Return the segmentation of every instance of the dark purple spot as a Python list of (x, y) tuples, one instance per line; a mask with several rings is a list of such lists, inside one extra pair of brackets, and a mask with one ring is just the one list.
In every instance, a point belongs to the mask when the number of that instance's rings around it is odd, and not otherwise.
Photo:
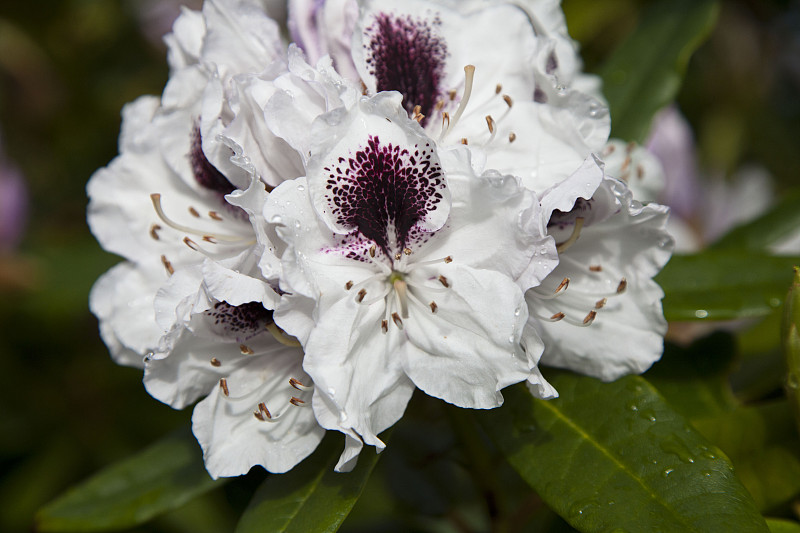
[(434, 155), (433, 147), (428, 144), (422, 148), (416, 145), (411, 150), (390, 144), (383, 146), (377, 137), (370, 136), (367, 145), (337, 167), (330, 166), (323, 169), (330, 174), (326, 186), (326, 195), (331, 212), (339, 224), (356, 231), (369, 241), (350, 241), (346, 246), (349, 250), (348, 256), (354, 258), (363, 255), (373, 241), (385, 254), (390, 255), (420, 241), (423, 233), (417, 225), (443, 198), (441, 191), (446, 187), (442, 170)]
[(213, 308), (208, 310), (204, 313), (212, 324), (212, 329), (222, 336), (228, 338), (234, 338), (240, 342), (244, 341), (263, 331), (268, 323), (272, 322), (272, 311), (265, 309), (260, 302), (250, 302), (235, 307), (223, 301), (215, 304)]
[(537, 85), (534, 90), (534, 93), (533, 98), (535, 102), (540, 103), (547, 103), (547, 96), (545, 92)]
[(558, 62), (554, 51), (551, 51), (548, 57), (545, 68), (547, 74), (553, 74), (557, 70), (558, 66)]
[(376, 17), (372, 25), (367, 28), (367, 32), (370, 37), (366, 60), (370, 74), (375, 77), (378, 91), (397, 91), (402, 94), (404, 107), (413, 119), (413, 110), (418, 104), (425, 118), (420, 122), (424, 125), (431, 116), (435, 105), (442, 93), (441, 87), (447, 53), (446, 43), (435, 33), (434, 27), (441, 24), (437, 17), (431, 21), (380, 13)]
[(570, 211), (566, 212), (558, 210), (553, 211), (547, 225), (548, 229), (554, 228), (563, 229), (574, 224), (576, 219), (580, 217), (586, 218), (593, 206), (594, 200), (592, 199), (587, 200), (583, 198), (579, 197)]
[(207, 189), (224, 195), (233, 192), (236, 188), (227, 178), (208, 161), (202, 149), (202, 142), (200, 129), (198, 125), (195, 125), (192, 130), (191, 148), (190, 151), (190, 162), (195, 179), (199, 185)]

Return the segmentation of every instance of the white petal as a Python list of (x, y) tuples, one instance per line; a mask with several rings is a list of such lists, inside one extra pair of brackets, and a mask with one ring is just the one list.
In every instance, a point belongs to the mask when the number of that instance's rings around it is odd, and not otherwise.
[[(664, 229), (668, 210), (656, 204), (642, 205), (631, 199), (631, 194), (620, 181), (608, 180), (622, 208), (618, 213), (603, 222), (584, 229), (576, 243), (562, 253), (560, 264), (542, 286), (527, 293), (532, 325), (536, 326), (547, 346), (541, 364), (563, 367), (606, 380), (613, 380), (625, 374), (642, 372), (661, 356), (666, 325), (661, 308), (662, 291), (652, 279), (670, 257), (672, 240)], [(569, 278), (569, 286), (556, 298), (548, 299), (555, 291), (553, 287), (564, 278)], [(567, 317), (553, 323), (546, 319), (562, 311)], [(626, 286), (623, 292), (618, 293), (623, 278)], [(597, 313), (591, 321), (590, 312)], [(591, 325), (582, 327), (584, 321)]]
[(142, 356), (158, 347), (159, 340), (164, 331), (156, 325), (153, 307), (154, 296), (160, 282), (165, 278), (165, 274), (143, 272), (130, 263), (125, 262), (117, 265), (100, 277), (93, 287), (89, 299), (89, 305), (92, 312), (99, 319), (101, 335), (116, 362), (124, 365), (142, 367)]
[[(316, 421), (311, 407), (290, 405), (291, 397), (302, 394), (289, 386), (291, 377), (309, 385), (312, 381), (301, 369), (302, 353), (299, 349), (283, 347), (269, 353), (244, 356), (244, 362), (226, 373), (227, 397), (221, 386), (214, 386), (209, 396), (195, 407), (192, 419), (193, 431), (203, 449), (206, 467), (212, 477), (244, 475), (253, 465), (261, 465), (271, 473), (285, 473), (310, 454), (316, 448), (325, 431)], [(263, 421), (254, 415), (262, 401), (276, 421), (272, 421), (261, 414)]]
[(519, 352), (521, 333), (527, 317), (523, 293), (512, 280), (496, 272), (462, 267), (452, 263), (447, 270), (443, 268), (451, 285), (447, 291), (434, 295), (438, 308), (435, 314), (427, 306), (427, 301), (410, 309), (402, 332), (409, 340), (398, 347), (396, 357), (402, 358), (403, 368), (414, 384), (428, 394), (462, 407), (479, 408), (494, 408), (502, 403), (501, 389), (511, 384), (526, 380), (530, 373), (528, 362)]

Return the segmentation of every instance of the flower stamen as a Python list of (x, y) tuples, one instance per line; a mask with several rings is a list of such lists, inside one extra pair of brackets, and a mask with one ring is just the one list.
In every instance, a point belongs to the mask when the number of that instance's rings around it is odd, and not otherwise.
[(565, 241), (557, 245), (557, 251), (560, 255), (562, 253), (574, 244), (578, 239), (582, 228), (584, 223), (584, 217), (576, 217), (574, 226), (573, 230), (569, 238)]
[[(468, 65), (464, 67), (465, 75), (465, 80), (464, 91), (458, 107), (452, 120), (448, 120), (448, 126), (446, 130), (443, 130), (438, 141), (442, 141), (449, 133), (461, 117), (469, 100), (473, 86), (475, 67), (472, 65)], [(450, 91), (451, 100), (455, 99), (455, 91)]]
[[(161, 202), (161, 195), (158, 193), (152, 193), (150, 197), (157, 215), (165, 224), (179, 231), (202, 237), (208, 236), (208, 233), (180, 224), (168, 218), (163, 209)], [(249, 240), (243, 237), (229, 235), (217, 234), (212, 236), (219, 241), (223, 241), (227, 243), (240, 243)], [(199, 217), (199, 213), (196, 215)], [(250, 241), (253, 243), (256, 241)]]

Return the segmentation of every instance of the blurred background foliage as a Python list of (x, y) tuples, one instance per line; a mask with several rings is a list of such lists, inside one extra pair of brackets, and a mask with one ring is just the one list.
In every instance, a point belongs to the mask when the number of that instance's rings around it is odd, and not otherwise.
[[(0, 356), (4, 377), (0, 401), (0, 531), (30, 531), (35, 510), (97, 469), (136, 452), (178, 426), (188, 426), (191, 412), (176, 412), (149, 397), (141, 385), (141, 372), (112, 364), (86, 305), (91, 283), (117, 260), (100, 249), (85, 224), (85, 184), (92, 172), (116, 156), (121, 106), (142, 94), (160, 94), (168, 75), (162, 39), (178, 9), (176, 1), (50, 0), (0, 3), (0, 152), (0, 162), (23, 175), (27, 189), (27, 214), (16, 217), (22, 239), (0, 243)], [(729, 178), (744, 165), (759, 164), (773, 177), (776, 194), (798, 184), (800, 169), (800, 2), (771, 0), (730, 0), (722, 3), (717, 27), (691, 60), (677, 103), (694, 130), (702, 175)], [(488, 528), (489, 517), (502, 511), (512, 531), (527, 523), (531, 531), (569, 531), (569, 526), (547, 509), (506, 464), (456, 447), (460, 432), (475, 431), (447, 406), (417, 395), (394, 435), (373, 479), (344, 527), (350, 531), (415, 531), (480, 531)], [(732, 377), (738, 396), (769, 412), (757, 420), (770, 420), (769, 399), (781, 396), (782, 363), (779, 358), (777, 313), (735, 334), (717, 333), (689, 350), (670, 343), (666, 357), (685, 358), (706, 353), (722, 353), (719, 365), (737, 368)], [(624, 36), (634, 28), (646, 0), (563, 0), (570, 32), (581, 44), (587, 71), (597, 71)], [(135, 531), (166, 532), (232, 531), (236, 520), (265, 474), (256, 470)], [(746, 485), (765, 509), (791, 516), (790, 496), (800, 493), (800, 486), (760, 488), (766, 472), (799, 463), (785, 460), (783, 447), (757, 465), (736, 465)], [(765, 444), (769, 427), (744, 444), (742, 455)], [(514, 495), (513, 501), (492, 501), (493, 484)], [(671, 376), (657, 367), (653, 378), (668, 391)], [(733, 441), (736, 436), (718, 434), (711, 420), (702, 432)], [(713, 326), (691, 326), (694, 335), (711, 333)]]

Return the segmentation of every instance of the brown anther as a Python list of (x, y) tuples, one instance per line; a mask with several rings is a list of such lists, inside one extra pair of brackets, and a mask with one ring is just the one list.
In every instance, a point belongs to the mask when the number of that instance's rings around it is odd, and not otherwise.
[(218, 221), (222, 221), (223, 219), (217, 212), (213, 211), (209, 211), (208, 214), (209, 217), (214, 220)]
[(558, 312), (554, 314), (550, 317), (551, 322), (552, 321), (559, 321), (565, 318), (565, 314), (562, 312)]
[(413, 117), (413, 120), (417, 121), (419, 124), (425, 117), (426, 116), (422, 114), (418, 114)]
[(290, 400), (290, 403), (296, 406), (301, 406), (306, 403), (306, 402), (298, 398), (293, 396)]
[(590, 265), (589, 268), (590, 271), (595, 272), (601, 272), (603, 269), (601, 265)]
[(400, 260), (402, 256), (401, 252), (397, 252), (396, 254), (395, 252), (394, 259), (396, 260)]
[(272, 415), (271, 414), (267, 408), (264, 402), (260, 402), (258, 405), (259, 413), (264, 417), (268, 419), (272, 419)]
[(368, 91), (368, 89), (366, 85), (362, 80), (361, 82), (361, 87), (362, 95), (367, 95)]
[(499, 94), (502, 90), (502, 85), (498, 83), (496, 86), (495, 91), (496, 94)]
[(345, 284), (345, 288), (346, 290), (350, 290), (353, 286), (354, 284), (352, 280), (350, 280)]
[(210, 360), (210, 364), (215, 367), (219, 367), (221, 366), (221, 362), (216, 358), (215, 357)]
[(194, 207), (190, 206), (188, 209), (189, 213), (193, 216), (197, 218), (200, 218), (200, 214)]
[(443, 261), (447, 264), (451, 263), (453, 260), (451, 256), (446, 256)]
[(221, 388), (223, 393), (226, 397), (229, 396), (229, 391), (227, 383), (227, 380), (224, 378), (220, 378), (219, 383), (220, 388)]
[(167, 271), (170, 275), (174, 274), (174, 269), (170, 261), (167, 259), (165, 255), (161, 255), (161, 261)]
[(265, 419), (262, 414), (258, 411), (254, 411), (253, 413), (256, 418), (261, 421), (265, 421)]
[(494, 119), (490, 116), (492, 115), (487, 115), (485, 118), (490, 133), (494, 133), (494, 123), (495, 125)]
[(421, 105), (416, 105), (413, 109), (412, 114), (415, 116), (420, 114), (422, 109)]
[(402, 320), (397, 312), (393, 312), (391, 316), (393, 321), (397, 327), (402, 328), (403, 324)]
[(468, 140), (467, 138), (463, 138), (459, 141), (464, 145), (468, 145)]
[(206, 242), (208, 242), (212, 244), (217, 244), (218, 241), (212, 236), (210, 235), (204, 235), (202, 240)]
[(455, 100), (457, 94), (456, 90), (451, 90), (448, 92), (448, 96), (451, 101), (454, 100)]
[(384, 319), (384, 320), (381, 321), (381, 329), (383, 333), (387, 333), (388, 331), (388, 321)]
[(290, 378), (289, 383), (292, 387), (298, 390), (302, 390), (301, 386), (302, 387), (304, 387), (304, 384), (295, 378)]
[(437, 304), (433, 301), (431, 301), (429, 305), (431, 309), (431, 311), (434, 315), (437, 312), (438, 308)]
[(594, 320), (597, 314), (595, 310), (591, 310), (586, 316), (583, 320), (583, 325), (587, 325), (591, 324)]
[(377, 248), (375, 244), (373, 244), (369, 249), (369, 253), (370, 257), (374, 258), (376, 254), (376, 250)]
[(250, 348), (244, 344), (240, 344), (239, 347), (241, 353), (245, 355), (253, 355), (255, 352)]
[(437, 101), (434, 107), (435, 112), (436, 111), (440, 111), (444, 106), (444, 100), (441, 99)]
[(644, 174), (645, 174), (644, 168), (640, 165), (637, 165), (636, 172), (637, 179), (641, 180), (642, 179), (644, 178)]
[(357, 295), (357, 300), (360, 304), (362, 302), (367, 293), (367, 292), (364, 288), (360, 289)]
[(184, 237), (183, 242), (191, 249), (195, 251), (199, 250), (199, 246), (191, 239), (188, 237)]
[(513, 106), (513, 102), (512, 98), (508, 95), (503, 95), (503, 99), (509, 108), (510, 108)]
[(448, 112), (444, 111), (442, 114), (442, 128), (443, 130), (447, 128), (449, 128), (450, 122), (450, 117)]
[(622, 278), (617, 287), (616, 292), (618, 294), (624, 293), (627, 287), (627, 280), (624, 278)]
[(562, 280), (554, 292), (554, 293), (558, 293), (568, 288), (570, 282), (570, 278), (566, 277), (562, 279)]
[(510, 132), (508, 137), (509, 143), (513, 143), (516, 139), (516, 135), (514, 132)]
[(449, 288), (449, 283), (446, 277), (442, 275), (441, 274), (438, 278), (438, 280), (444, 287)]
[(410, 255), (412, 254), (412, 250), (409, 248), (404, 248), (403, 253), (406, 255)]
[(605, 154), (603, 155), (607, 156), (611, 154), (615, 151), (615, 145), (609, 145), (605, 150)]
[(149, 231), (150, 236), (155, 240), (159, 240), (160, 238), (157, 232), (162, 228), (160, 225), (156, 224), (152, 224)]
[(599, 309), (603, 308), (606, 304), (607, 302), (607, 298), (602, 298), (595, 303), (595, 309)]
[(633, 152), (637, 145), (635, 141), (630, 141), (626, 146), (626, 152), (630, 154), (631, 153)]

